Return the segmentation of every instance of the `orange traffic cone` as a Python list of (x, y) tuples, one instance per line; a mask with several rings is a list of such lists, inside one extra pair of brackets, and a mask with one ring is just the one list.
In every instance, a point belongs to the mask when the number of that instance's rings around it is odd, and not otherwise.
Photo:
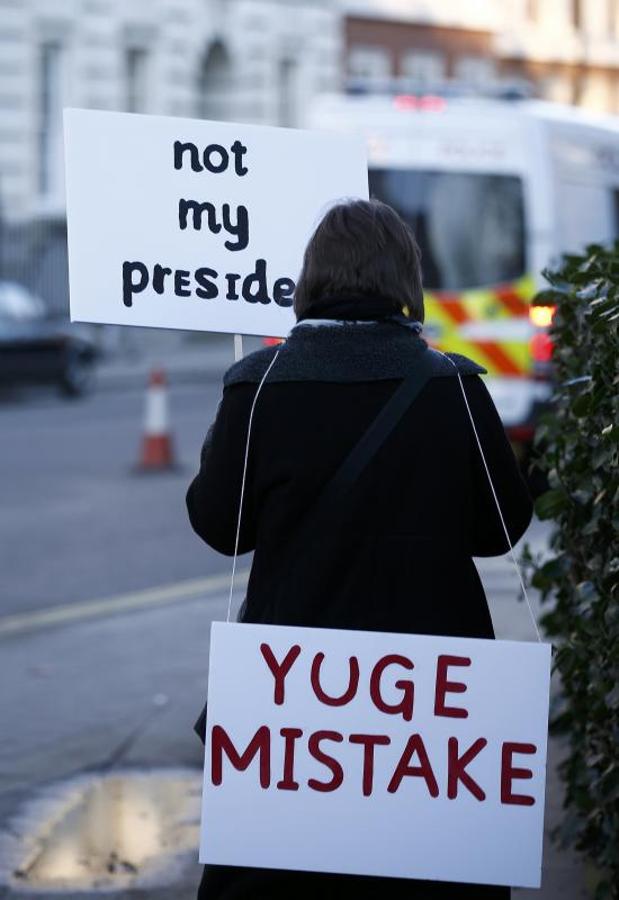
[(138, 470), (143, 471), (155, 471), (173, 468), (175, 464), (172, 438), (169, 428), (166, 378), (163, 369), (153, 369), (150, 375), (146, 395), (144, 426)]

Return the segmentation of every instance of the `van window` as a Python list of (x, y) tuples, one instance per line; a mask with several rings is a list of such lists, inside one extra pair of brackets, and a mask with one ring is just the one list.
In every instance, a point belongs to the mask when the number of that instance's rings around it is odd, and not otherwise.
[(560, 253), (582, 253), (588, 243), (610, 243), (617, 234), (616, 207), (612, 189), (603, 184), (577, 182), (562, 180), (557, 183), (556, 190), (557, 216), (557, 245), (556, 250)]
[(421, 249), (424, 286), (428, 289), (460, 290), (513, 280), (523, 275), (525, 270), (525, 235), (522, 179), (515, 176), (468, 173), (391, 169), (370, 169), (370, 194), (393, 207), (412, 227)]

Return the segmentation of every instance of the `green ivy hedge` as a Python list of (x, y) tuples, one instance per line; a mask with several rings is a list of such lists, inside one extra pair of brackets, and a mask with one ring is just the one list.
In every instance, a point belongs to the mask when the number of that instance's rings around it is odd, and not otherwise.
[(619, 242), (611, 249), (590, 245), (583, 256), (565, 256), (559, 270), (543, 272), (550, 287), (540, 292), (533, 302), (556, 306), (552, 327), (555, 390), (551, 409), (542, 419), (536, 434), (538, 463), (547, 476), (549, 489), (535, 501), (538, 517), (553, 520), (550, 558), (534, 560), (528, 553), (531, 580), (549, 606), (541, 622), (555, 648), (555, 668), (560, 674), (562, 692), (550, 723), (555, 732), (567, 733), (569, 752), (561, 768), (566, 788), (566, 809), (559, 835), (564, 844), (573, 845), (590, 859), (601, 876), (596, 888), (596, 900), (619, 897), (619, 332)]

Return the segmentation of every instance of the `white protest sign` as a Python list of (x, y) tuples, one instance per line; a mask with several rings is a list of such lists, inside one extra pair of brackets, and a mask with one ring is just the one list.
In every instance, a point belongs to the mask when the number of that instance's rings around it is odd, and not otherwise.
[(361, 138), (298, 130), (68, 108), (65, 112), (66, 176), (71, 318), (75, 321), (281, 336), (293, 326), (292, 297), (307, 240), (330, 204), (339, 199), (368, 196), (366, 148)]
[(207, 863), (534, 887), (540, 885), (551, 646), (518, 642), (242, 624), (212, 624), (200, 861)]

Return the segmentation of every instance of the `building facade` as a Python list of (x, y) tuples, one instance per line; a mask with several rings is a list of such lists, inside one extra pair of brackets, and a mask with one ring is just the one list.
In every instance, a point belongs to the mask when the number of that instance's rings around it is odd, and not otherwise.
[(350, 76), (376, 79), (402, 77), (430, 85), (448, 79), (457, 79), (473, 86), (525, 81), (530, 83), (536, 95), (549, 100), (579, 105), (598, 111), (619, 114), (619, 0), (478, 0), (466, 3), (453, 0), (341, 0), (345, 18), (347, 71)]
[(299, 111), (313, 92), (333, 89), (338, 82), (342, 55), (340, 16), (330, 0), (111, 0), (0, 0), (0, 277), (19, 280), (44, 297), (51, 309), (59, 312), (67, 309), (66, 238), (63, 167), (62, 107), (69, 106), (157, 114), (236, 120), (253, 123), (296, 125)]
[(538, 96), (619, 114), (619, 0), (397, 0), (70, 0), (0, 0), (0, 278), (16, 279), (42, 295), (54, 312), (67, 309), (66, 229), (64, 203), (62, 108), (67, 106), (289, 125), (298, 125), (311, 95), (340, 88), (346, 75), (378, 81), (399, 76), (430, 86), (451, 78), (477, 86), (520, 80), (531, 82)]

